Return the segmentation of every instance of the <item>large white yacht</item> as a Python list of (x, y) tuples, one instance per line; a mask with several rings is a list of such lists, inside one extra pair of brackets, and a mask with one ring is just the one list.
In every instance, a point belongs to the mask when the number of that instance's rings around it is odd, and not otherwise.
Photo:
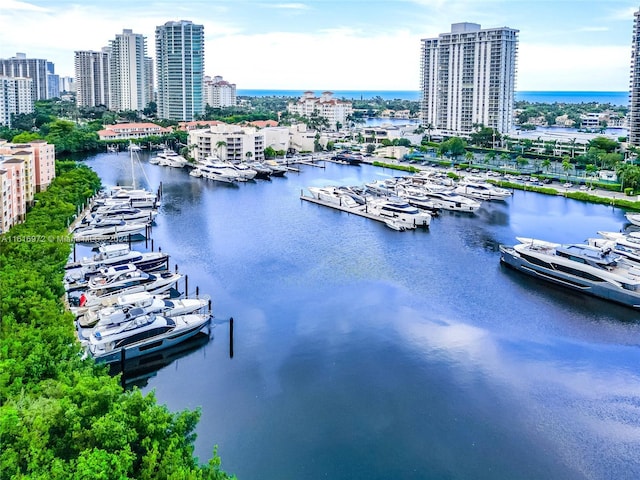
[(504, 200), (512, 195), (511, 191), (483, 182), (467, 180), (463, 179), (456, 187), (453, 191), (456, 193), (479, 200)]
[(640, 309), (640, 268), (632, 262), (627, 262), (610, 250), (584, 244), (559, 244), (535, 239), (518, 237), (519, 244), (510, 247), (501, 245), (500, 249), (502, 262), (526, 274), (575, 290), (638, 309)]
[(204, 160), (197, 163), (194, 168), (190, 173), (191, 176), (201, 177), (225, 183), (233, 183), (239, 181), (246, 180), (245, 178), (241, 178), (236, 170), (229, 167), (229, 165), (216, 158), (209, 157)]
[(170, 317), (152, 314), (135, 317), (116, 326), (108, 325), (94, 329), (85, 344), (86, 352), (99, 362), (110, 363), (125, 359), (133, 358), (168, 348), (178, 344), (194, 336), (211, 322), (211, 314), (189, 314)]
[(313, 198), (332, 204), (348, 208), (356, 208), (360, 206), (352, 197), (346, 194), (337, 187), (330, 186), (326, 187), (307, 187)]
[(149, 161), (150, 163), (177, 168), (182, 168), (188, 165), (190, 163), (183, 156), (170, 149), (165, 148), (160, 152), (157, 153), (155, 158)]
[(408, 202), (398, 197), (392, 197), (390, 198), (373, 198), (367, 201), (366, 208), (368, 213), (378, 215), (384, 219), (392, 219), (401, 224), (410, 227), (420, 226), (425, 227), (429, 227), (432, 216), (428, 213), (410, 205)]
[(436, 207), (446, 210), (464, 212), (475, 213), (480, 208), (481, 204), (477, 201), (462, 195), (457, 194), (452, 191), (430, 191), (426, 189), (424, 191), (424, 195), (432, 200)]

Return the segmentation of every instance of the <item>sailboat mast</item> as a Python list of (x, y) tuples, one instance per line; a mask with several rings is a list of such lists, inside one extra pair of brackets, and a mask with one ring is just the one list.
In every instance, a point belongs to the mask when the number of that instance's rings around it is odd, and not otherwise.
[(130, 155), (131, 167), (132, 183), (133, 189), (136, 189), (135, 171), (134, 160), (133, 158), (134, 154), (134, 150), (135, 149), (131, 148), (131, 144), (129, 145)]

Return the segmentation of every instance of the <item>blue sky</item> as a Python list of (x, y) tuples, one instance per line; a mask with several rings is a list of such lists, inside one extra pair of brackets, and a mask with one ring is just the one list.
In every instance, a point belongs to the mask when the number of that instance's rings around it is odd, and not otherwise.
[(572, 90), (623, 91), (628, 89), (633, 18), (633, 12), (639, 9), (639, 2), (616, 0), (309, 0), (295, 1), (245, 0), (0, 0), (0, 58), (8, 58), (20, 51), (33, 58), (45, 58), (55, 63), (58, 75), (73, 76), (73, 51), (78, 50), (99, 50), (125, 28), (147, 36), (148, 55), (154, 57), (154, 28), (171, 20), (190, 20), (205, 26), (205, 70), (207, 75), (221, 75), (240, 89), (361, 90), (419, 90), (420, 39), (435, 37), (450, 30), (451, 23), (464, 22), (480, 23), (483, 28), (505, 26), (520, 30), (517, 90)]

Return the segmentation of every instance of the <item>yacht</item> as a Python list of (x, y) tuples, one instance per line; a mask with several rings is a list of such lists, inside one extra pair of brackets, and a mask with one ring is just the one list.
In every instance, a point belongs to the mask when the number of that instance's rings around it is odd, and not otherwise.
[(625, 216), (629, 222), (633, 224), (633, 225), (640, 226), (640, 214), (638, 213), (633, 213), (629, 212), (625, 214)]
[(421, 189), (410, 187), (402, 187), (397, 189), (397, 195), (407, 201), (411, 205), (429, 212), (432, 216), (436, 216), (439, 214), (440, 208), (435, 204), (433, 200), (424, 194)]
[(484, 182), (470, 181), (462, 180), (453, 191), (461, 195), (480, 200), (505, 200), (512, 195), (511, 191)]
[(232, 183), (246, 179), (239, 177), (236, 170), (229, 167), (229, 165), (217, 159), (213, 159), (209, 157), (203, 161), (197, 163), (192, 171), (189, 175), (197, 176), (225, 183)]
[(79, 339), (87, 339), (94, 328), (110, 326), (114, 327), (140, 315), (157, 314), (170, 317), (192, 313), (204, 310), (210, 305), (210, 297), (206, 296), (199, 298), (169, 299), (159, 295), (151, 295), (147, 291), (134, 294), (120, 296), (116, 304), (96, 310), (89, 311), (77, 320)]
[(610, 250), (584, 244), (559, 244), (535, 239), (518, 237), (519, 244), (512, 246), (500, 246), (501, 262), (526, 274), (575, 290), (634, 308), (640, 309), (640, 269), (631, 262), (626, 262)]
[(237, 163), (225, 162), (225, 165), (235, 171), (238, 178), (241, 178), (246, 180), (250, 180), (254, 179), (257, 175), (257, 171), (253, 169), (245, 163)]
[(256, 171), (256, 174), (255, 178), (266, 179), (270, 177), (273, 171), (267, 166), (261, 162), (254, 161), (247, 164), (251, 169)]
[(124, 203), (116, 203), (100, 207), (83, 218), (82, 223), (90, 223), (94, 220), (101, 217), (113, 217), (128, 221), (141, 221), (148, 220), (149, 222), (153, 222), (158, 213), (157, 210), (147, 209), (143, 209), (132, 207), (127, 203), (123, 202)]
[(265, 160), (264, 165), (268, 167), (272, 171), (271, 176), (276, 176), (280, 177), (285, 175), (288, 170), (287, 167), (280, 164), (277, 161), (273, 160)]
[(127, 204), (132, 207), (143, 209), (156, 209), (159, 205), (159, 199), (157, 195), (144, 189), (139, 189), (119, 186), (113, 188), (110, 195), (104, 196), (95, 200), (96, 209), (102, 206), (110, 206), (116, 204), (122, 205)]
[(131, 250), (127, 244), (117, 243), (119, 244), (104, 244), (99, 246), (97, 253), (89, 257), (83, 257), (80, 261), (67, 264), (64, 268), (68, 270), (81, 269), (85, 272), (94, 272), (102, 268), (130, 263), (135, 265), (139, 270), (149, 271), (159, 269), (161, 265), (167, 265), (169, 256), (168, 254), (161, 252), (140, 252)]
[(309, 192), (311, 193), (312, 197), (318, 200), (342, 207), (352, 208), (356, 208), (360, 206), (352, 197), (344, 193), (339, 189), (335, 187), (308, 187)]
[(111, 294), (131, 287), (142, 286), (144, 290), (162, 291), (173, 285), (177, 281), (178, 277), (171, 273), (166, 271), (157, 273), (151, 273), (140, 270), (134, 265), (130, 263), (103, 268), (85, 278), (84, 276), (77, 281), (67, 283), (66, 287), (68, 291), (75, 290), (84, 290), (96, 296), (102, 296)]
[(451, 191), (433, 191), (425, 190), (424, 195), (432, 200), (433, 204), (438, 208), (446, 210), (464, 212), (475, 213), (480, 208), (481, 204), (475, 200), (469, 198), (455, 193)]
[(150, 314), (136, 317), (115, 327), (105, 326), (94, 329), (89, 338), (85, 343), (86, 352), (98, 362), (110, 363), (132, 358), (169, 348), (178, 344), (194, 336), (211, 323), (211, 314), (189, 314), (172, 317)]
[(123, 220), (119, 220), (116, 224), (107, 225), (102, 227), (98, 226), (90, 226), (76, 230), (73, 234), (74, 241), (81, 243), (91, 243), (104, 240), (117, 240), (126, 238), (133, 235), (144, 234), (148, 226), (148, 223), (129, 223)]
[(418, 226), (425, 227), (429, 227), (432, 218), (430, 214), (410, 205), (404, 200), (397, 197), (395, 198), (375, 198), (368, 201), (366, 207), (368, 212), (380, 216), (384, 220), (392, 219), (404, 226), (412, 228)]
[(154, 159), (154, 163), (163, 166), (167, 166), (177, 168), (183, 168), (189, 164), (188, 160), (171, 149), (166, 148), (157, 153)]

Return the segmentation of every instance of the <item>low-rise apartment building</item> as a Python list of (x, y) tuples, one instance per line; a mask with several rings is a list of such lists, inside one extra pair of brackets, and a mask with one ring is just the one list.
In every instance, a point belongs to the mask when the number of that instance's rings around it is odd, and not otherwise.
[(323, 117), (328, 121), (328, 130), (337, 130), (338, 124), (345, 125), (348, 119), (353, 113), (352, 103), (339, 100), (333, 98), (333, 93), (328, 91), (322, 93), (320, 97), (316, 97), (313, 91), (307, 91), (294, 103), (289, 103), (287, 109), (289, 113), (298, 115), (307, 118), (311, 118), (314, 114), (318, 116)]
[(202, 161), (210, 156), (218, 157), (223, 160), (235, 162), (250, 161), (264, 161), (265, 136), (263, 130), (259, 130), (253, 127), (225, 124), (218, 124), (207, 129), (190, 131), (188, 143), (192, 148), (192, 155), (196, 161)]
[(111, 125), (105, 125), (103, 130), (100, 130), (98, 133), (100, 140), (110, 141), (136, 139), (152, 136), (159, 136), (167, 133), (171, 133), (172, 129), (162, 127), (153, 123), (147, 122), (143, 122), (139, 123), (127, 123)]
[(0, 139), (0, 185), (2, 197), (2, 206), (0, 214), (0, 233), (4, 232), (9, 228), (23, 220), (28, 207), (33, 205), (35, 193), (46, 190), (55, 176), (55, 146), (43, 140), (38, 140), (24, 144), (14, 144)]

